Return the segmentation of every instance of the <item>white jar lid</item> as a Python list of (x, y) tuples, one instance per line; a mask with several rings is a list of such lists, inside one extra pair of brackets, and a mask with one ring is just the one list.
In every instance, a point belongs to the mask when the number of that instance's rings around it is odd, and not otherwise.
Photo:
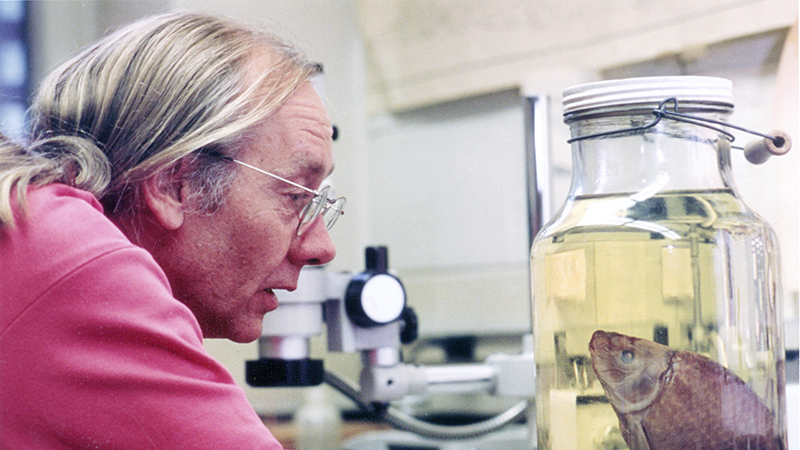
[(733, 108), (733, 92), (731, 80), (721, 78), (700, 76), (665, 76), (663, 77), (648, 77), (601, 81), (574, 86), (563, 91), (564, 115), (572, 114), (590, 109), (638, 104), (644, 104), (656, 106), (666, 99), (676, 98), (680, 104), (686, 102), (718, 105)]

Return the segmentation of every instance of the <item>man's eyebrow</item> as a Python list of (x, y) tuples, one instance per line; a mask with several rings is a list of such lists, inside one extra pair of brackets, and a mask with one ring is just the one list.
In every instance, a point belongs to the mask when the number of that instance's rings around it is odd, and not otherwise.
[(326, 171), (325, 170), (324, 164), (318, 162), (304, 161), (297, 161), (296, 164), (297, 170), (295, 174), (297, 176), (301, 176), (301, 174), (321, 175), (325, 178), (331, 175), (334, 170), (335, 165), (331, 166), (330, 170)]

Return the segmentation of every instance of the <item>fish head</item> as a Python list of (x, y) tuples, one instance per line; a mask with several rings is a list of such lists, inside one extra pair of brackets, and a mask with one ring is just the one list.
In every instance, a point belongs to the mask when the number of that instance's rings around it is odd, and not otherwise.
[(662, 375), (669, 369), (672, 350), (665, 346), (646, 340), (617, 333), (598, 330), (593, 334), (589, 347), (593, 368), (611, 404), (617, 412), (622, 414), (644, 410), (650, 405), (657, 396), (664, 381)]

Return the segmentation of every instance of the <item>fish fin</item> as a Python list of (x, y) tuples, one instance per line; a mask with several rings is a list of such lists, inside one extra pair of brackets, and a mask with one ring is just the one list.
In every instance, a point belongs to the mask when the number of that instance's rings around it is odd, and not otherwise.
[(628, 436), (627, 443), (631, 450), (653, 450), (650, 445), (645, 429), (641, 421), (628, 427)]

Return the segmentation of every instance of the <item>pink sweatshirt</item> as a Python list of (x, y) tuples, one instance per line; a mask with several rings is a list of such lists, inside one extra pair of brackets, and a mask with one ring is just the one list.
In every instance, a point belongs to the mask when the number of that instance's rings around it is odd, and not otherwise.
[(212, 449), (217, 450), (282, 448), (263, 424), (228, 371), (204, 350), (200, 327), (190, 310), (173, 297), (165, 275), (147, 251), (133, 245), (102, 213), (102, 207), (92, 195), (60, 184), (30, 190), (28, 197), (28, 222), (18, 221), (18, 229), (0, 234), (0, 449)]

